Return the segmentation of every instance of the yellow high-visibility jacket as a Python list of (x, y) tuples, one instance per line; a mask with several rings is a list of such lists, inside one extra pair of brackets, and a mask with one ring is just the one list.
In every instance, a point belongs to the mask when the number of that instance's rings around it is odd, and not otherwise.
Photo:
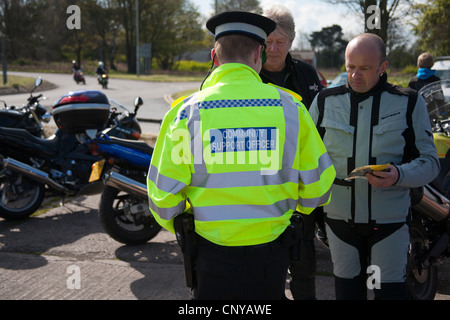
[(178, 103), (165, 115), (152, 158), (147, 180), (150, 209), (158, 223), (173, 233), (173, 218), (187, 209), (194, 214), (196, 233), (214, 243), (225, 246), (239, 246), (260, 244), (272, 241), (281, 235), (289, 224), (294, 209), (309, 215), (314, 208), (329, 203), (335, 170), (319, 135), (306, 108), (298, 99), (280, 89), (263, 83), (255, 70), (243, 64), (232, 63), (219, 66), (205, 82), (202, 90), (191, 95)]

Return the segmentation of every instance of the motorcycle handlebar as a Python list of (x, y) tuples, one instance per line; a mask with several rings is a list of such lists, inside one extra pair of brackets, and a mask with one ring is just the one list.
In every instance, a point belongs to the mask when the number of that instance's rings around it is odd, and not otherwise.
[(31, 95), (28, 99), (29, 103), (31, 104), (38, 101), (39, 99), (43, 97), (43, 94), (42, 93), (37, 96), (33, 96)]

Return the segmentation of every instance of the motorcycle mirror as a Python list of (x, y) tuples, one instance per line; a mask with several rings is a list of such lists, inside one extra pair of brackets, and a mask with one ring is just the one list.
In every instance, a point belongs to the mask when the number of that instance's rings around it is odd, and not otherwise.
[(42, 79), (43, 78), (39, 77), (35, 80), (35, 87), (37, 87), (41, 85), (42, 83)]
[(43, 78), (39, 77), (37, 78), (36, 78), (35, 82), (35, 86), (31, 92), (30, 91), (30, 95), (33, 91), (34, 93), (34, 90), (42, 84), (42, 79)]
[(142, 104), (143, 106), (143, 101), (141, 97), (140, 98), (139, 96), (135, 98), (134, 102), (135, 108), (134, 113), (136, 114), (138, 109)]

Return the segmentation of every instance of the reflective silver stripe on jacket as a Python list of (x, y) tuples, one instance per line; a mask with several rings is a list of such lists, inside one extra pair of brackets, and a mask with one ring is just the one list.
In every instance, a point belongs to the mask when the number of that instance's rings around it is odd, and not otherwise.
[(158, 189), (168, 193), (174, 194), (174, 195), (186, 187), (186, 184), (182, 182), (160, 174), (157, 168), (151, 164), (150, 167), (148, 175), (148, 179), (153, 182)]
[(267, 218), (277, 218), (282, 216), (291, 209), (294, 211), (298, 202), (304, 207), (314, 208), (328, 201), (331, 191), (330, 189), (326, 194), (318, 198), (306, 199), (291, 199), (289, 198), (275, 202), (274, 204), (266, 205), (227, 205), (196, 207), (194, 209), (195, 219), (199, 221), (214, 221), (229, 220), (244, 219)]
[[(325, 153), (319, 159), (319, 164), (318, 168), (302, 171), (287, 167), (283, 167), (276, 175), (263, 175), (258, 171), (231, 172), (221, 173), (210, 173), (206, 180), (203, 175), (194, 174), (191, 178), (191, 185), (199, 187), (211, 189), (216, 188), (241, 187), (255, 187), (267, 185), (278, 185), (289, 182), (298, 183), (299, 179), (306, 185), (311, 183), (318, 182), (323, 171), (330, 167), (332, 163), (327, 153)], [(175, 179), (167, 177), (159, 173), (157, 168), (152, 165), (150, 167), (148, 179), (152, 181), (158, 189), (168, 193), (175, 194), (184, 189), (187, 185)]]
[(148, 199), (149, 201), (149, 207), (158, 214), (159, 217), (165, 220), (169, 220), (173, 218), (177, 215), (185, 211), (186, 207), (186, 200), (183, 200), (180, 202), (175, 206), (167, 208), (158, 207), (153, 201), (150, 196)]
[(223, 205), (215, 206), (195, 207), (194, 212), (196, 221), (212, 221), (231, 220), (244, 219), (267, 218), (276, 218), (281, 216), (286, 213), (290, 209), (295, 208), (298, 199), (285, 199), (270, 205), (246, 205), (242, 204), (238, 205)]
[(309, 184), (314, 183), (319, 181), (320, 179), (321, 174), (332, 165), (332, 161), (327, 152), (326, 152), (320, 156), (318, 163), (318, 167), (310, 170), (299, 171), (300, 180), (306, 185)]

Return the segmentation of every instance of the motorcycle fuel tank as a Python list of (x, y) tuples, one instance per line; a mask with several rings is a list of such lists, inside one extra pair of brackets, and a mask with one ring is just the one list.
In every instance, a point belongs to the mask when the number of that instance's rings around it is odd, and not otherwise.
[(0, 126), (5, 127), (15, 127), (22, 119), (22, 114), (19, 112), (15, 110), (0, 110)]

